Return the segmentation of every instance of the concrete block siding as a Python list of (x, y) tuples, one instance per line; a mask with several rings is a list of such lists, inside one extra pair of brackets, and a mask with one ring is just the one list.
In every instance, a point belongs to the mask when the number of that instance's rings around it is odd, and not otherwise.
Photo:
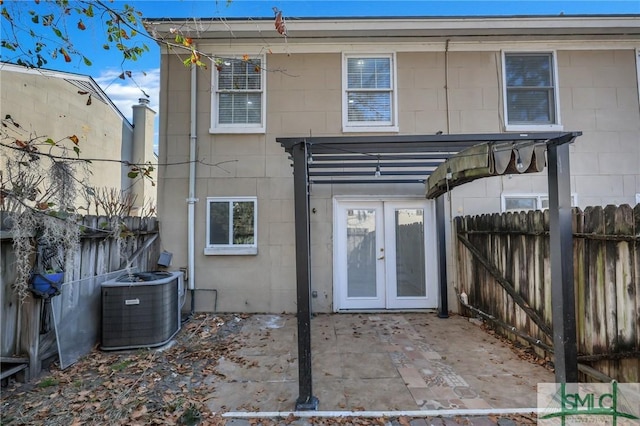
[[(324, 136), (344, 136), (342, 129), (342, 53), (335, 48), (318, 49), (314, 52), (276, 53), (266, 55), (266, 132), (262, 134), (210, 134), (211, 120), (212, 73), (201, 70), (198, 74), (198, 157), (211, 164), (222, 162), (219, 167), (198, 165), (196, 184), (198, 202), (196, 206), (196, 287), (217, 289), (219, 293), (218, 309), (224, 311), (270, 312), (295, 311), (295, 253), (293, 215), (293, 184), (291, 163), (275, 137)], [(572, 192), (577, 195), (578, 206), (635, 203), (635, 194), (640, 193), (640, 116), (636, 51), (632, 46), (617, 49), (589, 48), (587, 40), (565, 44), (504, 44), (512, 50), (553, 52), (557, 62), (560, 116), (563, 129), (584, 132), (571, 149)], [(396, 53), (397, 101), (399, 134), (469, 133), (504, 132), (501, 49), (460, 48), (448, 52), (406, 47)], [(392, 188), (315, 185), (311, 188), (311, 222), (312, 286), (319, 296), (312, 301), (315, 312), (333, 311), (333, 198), (338, 195), (383, 196), (403, 194), (414, 197), (423, 197), (423, 188), (409, 186)], [(206, 198), (213, 196), (256, 196), (258, 200), (258, 254), (251, 256), (205, 256)], [(188, 157), (189, 99), (189, 71), (170, 55), (162, 55), (162, 86), (168, 94), (160, 103), (163, 112), (160, 139), (160, 162), (183, 161)], [(454, 215), (496, 212), (501, 210), (501, 195), (513, 193), (547, 193), (546, 172), (536, 175), (500, 177), (481, 180), (456, 188), (452, 193), (451, 207)], [(164, 248), (174, 253), (174, 266), (186, 266), (186, 184), (188, 165), (167, 167), (161, 170), (159, 207), (163, 218), (162, 237)], [(380, 52), (375, 44), (360, 43), (345, 50), (356, 53)], [(197, 294), (196, 310), (211, 310), (210, 300)], [(215, 52), (218, 46), (206, 46)]]

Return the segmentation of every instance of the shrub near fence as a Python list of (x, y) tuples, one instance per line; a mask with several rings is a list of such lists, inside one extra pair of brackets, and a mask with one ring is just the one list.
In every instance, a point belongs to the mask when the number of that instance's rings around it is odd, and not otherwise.
[[(573, 210), (573, 250), (576, 309), (578, 358), (579, 362), (621, 382), (640, 382), (640, 204), (633, 208), (627, 205)], [(548, 211), (531, 211), (456, 218), (458, 273), (458, 292), (464, 291), (468, 296), (469, 305), (495, 318), (495, 324), (504, 324), (498, 329), (510, 338), (521, 340), (517, 333), (535, 343), (539, 339), (541, 347), (554, 345), (549, 332), (552, 326), (552, 309)], [(515, 327), (516, 334), (509, 332), (505, 325)], [(516, 298), (509, 294), (509, 284), (514, 290)], [(582, 375), (581, 380), (589, 379)]]
[[(70, 282), (104, 274), (122, 269), (128, 266), (136, 267), (140, 270), (151, 270), (157, 268), (157, 262), (160, 252), (160, 242), (158, 236), (158, 222), (156, 218), (122, 217), (125, 232), (120, 239), (113, 238), (108, 231), (110, 221), (108, 217), (85, 216), (82, 220), (83, 230), (80, 245), (75, 253), (67, 257), (64, 282)], [(30, 376), (36, 376), (40, 370), (40, 362), (58, 353), (54, 330), (42, 333), (40, 321), (44, 304), (41, 299), (37, 299), (30, 296), (21, 304), (11, 287), (16, 278), (14, 263), (16, 255), (13, 251), (11, 236), (9, 229), (3, 229), (1, 234), (0, 271), (0, 317), (1, 355), (4, 363), (9, 358), (29, 358)], [(81, 293), (67, 297), (81, 297)]]

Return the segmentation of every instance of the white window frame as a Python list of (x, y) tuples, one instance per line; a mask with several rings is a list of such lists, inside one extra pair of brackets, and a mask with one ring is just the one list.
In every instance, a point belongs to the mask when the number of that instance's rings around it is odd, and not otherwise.
[[(207, 197), (206, 212), (206, 231), (204, 255), (256, 255), (258, 251), (258, 208), (257, 197)], [(211, 229), (210, 216), (210, 207), (212, 202), (229, 202), (230, 208), (234, 202), (253, 202), (254, 206), (253, 229), (254, 227), (254, 239), (253, 244), (210, 244), (210, 233)], [(230, 232), (232, 232), (233, 226), (233, 218), (230, 213)]]
[[(381, 53), (361, 54), (343, 53), (342, 58), (342, 132), (399, 132), (398, 122), (397, 79), (397, 62), (395, 53)], [(348, 70), (348, 66), (347, 61), (352, 58), (364, 58), (368, 59), (377, 58), (389, 58), (391, 62), (391, 89), (391, 121), (388, 123), (366, 122), (350, 122), (348, 118), (348, 78), (347, 74)]]
[[(506, 205), (507, 199), (535, 199), (536, 203), (536, 210), (545, 210), (542, 205), (543, 201), (547, 200), (548, 202), (549, 197), (547, 193), (502, 193), (501, 196), (501, 212), (506, 212), (529, 211), (527, 210), (507, 210)], [(571, 206), (575, 208), (578, 204), (578, 198), (576, 193), (571, 193)]]
[[(212, 83), (211, 106), (211, 126), (209, 132), (213, 134), (261, 134), (266, 132), (266, 108), (267, 104), (266, 99), (266, 55), (255, 55), (250, 57), (249, 61), (260, 60), (261, 88), (261, 123), (245, 123), (233, 124), (219, 123), (219, 112), (218, 107), (219, 103), (218, 72), (216, 64), (212, 64)], [(227, 59), (243, 60), (243, 57), (229, 55)]]
[[(506, 51), (502, 50), (502, 86), (503, 108), (505, 120), (505, 131), (563, 131), (560, 110), (560, 96), (558, 72), (558, 64), (556, 50), (545, 51), (529, 50)], [(506, 56), (510, 54), (519, 54), (523, 55), (532, 54), (542, 54), (551, 55), (552, 62), (554, 99), (555, 117), (555, 123), (547, 124), (509, 124), (507, 100)]]

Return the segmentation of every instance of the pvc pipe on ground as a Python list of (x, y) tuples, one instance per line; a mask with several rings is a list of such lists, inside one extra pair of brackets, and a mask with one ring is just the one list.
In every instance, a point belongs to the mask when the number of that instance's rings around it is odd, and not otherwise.
[(273, 418), (280, 417), (285, 418), (291, 415), (295, 417), (307, 418), (310, 417), (365, 417), (369, 418), (384, 417), (397, 417), (401, 416), (414, 417), (438, 417), (471, 416), (503, 415), (516, 414), (525, 414), (538, 413), (538, 408), (490, 408), (488, 409), (459, 409), (437, 410), (390, 411), (298, 411), (272, 412), (268, 411), (260, 412), (227, 412), (220, 414), (224, 418)]

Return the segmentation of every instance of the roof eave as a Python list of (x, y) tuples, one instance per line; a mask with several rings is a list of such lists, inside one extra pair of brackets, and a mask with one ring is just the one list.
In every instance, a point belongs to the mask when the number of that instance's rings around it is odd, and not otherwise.
[(43, 68), (31, 68), (6, 62), (0, 62), (0, 69), (9, 72), (18, 72), (26, 74), (36, 74), (46, 77), (62, 79), (73, 85), (75, 80), (83, 82), (90, 86), (97, 96), (99, 96), (100, 100), (109, 106), (113, 110), (115, 114), (119, 116), (127, 126), (131, 129), (133, 128), (133, 124), (127, 118), (116, 106), (111, 99), (91, 76), (83, 74), (54, 70)]
[[(605, 35), (640, 35), (640, 17), (633, 15), (617, 16), (599, 16), (521, 17), (468, 17), (446, 18), (356, 18), (288, 19), (286, 23), (289, 36), (297, 38), (388, 37), (505, 36), (532, 35), (546, 36)], [(274, 30), (273, 20), (256, 20), (250, 19), (229, 21), (212, 18), (208, 19), (171, 19), (160, 18), (145, 20), (145, 26), (150, 32), (169, 35), (171, 28), (180, 28), (183, 34), (200, 39), (229, 39), (229, 33), (235, 39), (249, 39), (269, 37), (269, 35), (279, 36)]]

